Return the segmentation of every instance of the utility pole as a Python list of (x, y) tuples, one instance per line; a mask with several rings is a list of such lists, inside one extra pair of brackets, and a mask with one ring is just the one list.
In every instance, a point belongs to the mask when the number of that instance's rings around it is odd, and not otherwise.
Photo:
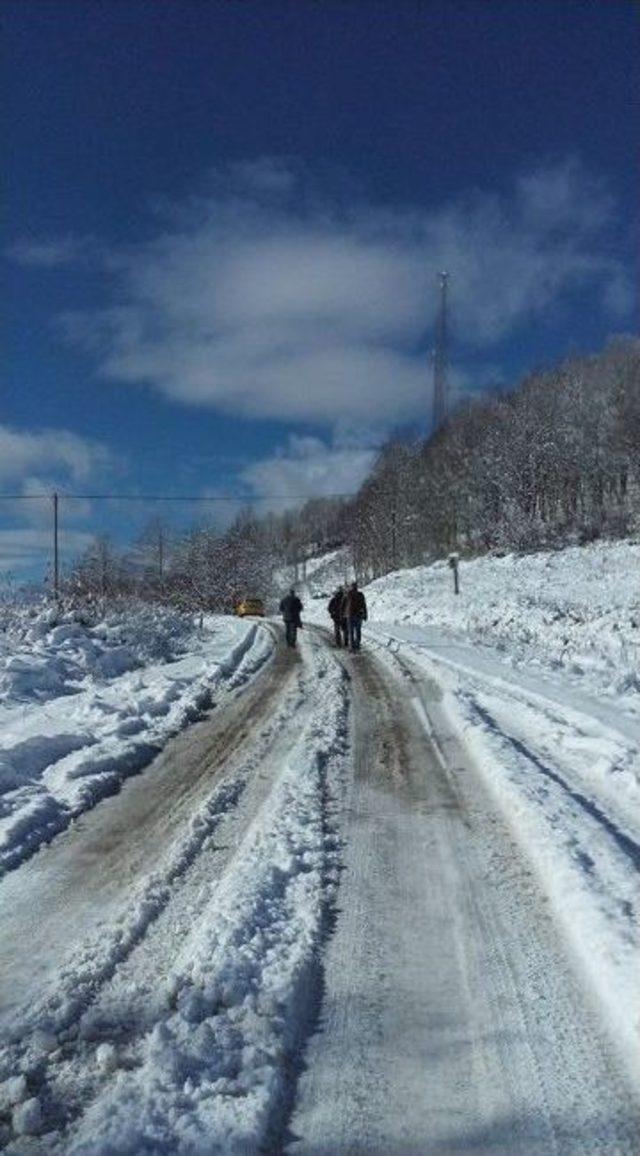
[(164, 533), (162, 525), (159, 525), (158, 532), (158, 574), (160, 585), (162, 585), (164, 576)]
[(433, 433), (437, 431), (445, 421), (448, 415), (447, 349), (448, 329), (447, 304), (447, 294), (449, 275), (445, 270), (438, 274), (440, 290), (440, 296), (439, 309), (436, 328), (436, 341), (434, 357), (433, 387)]
[(53, 498), (53, 510), (54, 564), (54, 596), (57, 602), (59, 595), (59, 497), (58, 493), (54, 491)]

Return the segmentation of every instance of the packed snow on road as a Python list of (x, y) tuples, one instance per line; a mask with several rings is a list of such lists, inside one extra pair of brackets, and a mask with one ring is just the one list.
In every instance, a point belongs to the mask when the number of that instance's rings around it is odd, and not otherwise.
[(389, 575), (365, 587), (369, 611), (360, 655), (334, 649), (325, 605), (332, 586), (351, 576), (339, 552), (310, 566), (298, 648), (285, 648), (279, 623), (190, 617), (143, 606), (88, 617), (45, 608), (6, 612), (0, 654), (1, 734), (0, 907), (0, 1147), (12, 1156), (203, 1156), (210, 1153), (375, 1154), (488, 1153), (634, 1156), (639, 1133), (640, 1063), (638, 885), (640, 862), (640, 545), (621, 543), (460, 563), (461, 593), (455, 596), (447, 562)]
[[(387, 651), (400, 651), (439, 683), (449, 726), (458, 734), (530, 860), (589, 989), (601, 1002), (603, 1013), (636, 1072), (640, 1072), (640, 1016), (629, 1011), (640, 1007), (640, 973), (638, 953), (638, 872), (640, 868), (640, 545), (631, 541), (574, 547), (551, 553), (480, 558), (460, 563), (461, 594), (455, 594), (448, 560), (383, 577), (367, 586), (370, 642)], [(328, 621), (316, 585), (343, 581), (345, 562), (336, 552), (310, 577), (311, 610), (317, 621)]]

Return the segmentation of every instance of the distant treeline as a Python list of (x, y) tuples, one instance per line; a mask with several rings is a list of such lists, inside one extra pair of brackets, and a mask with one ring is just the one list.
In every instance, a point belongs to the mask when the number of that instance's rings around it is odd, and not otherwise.
[(99, 538), (70, 574), (65, 587), (69, 593), (109, 596), (132, 593), (189, 607), (225, 611), (246, 593), (264, 596), (287, 580), (303, 557), (341, 545), (350, 548), (356, 573), (363, 581), (453, 552), (476, 554), (494, 549), (523, 551), (586, 542), (601, 537), (623, 537), (640, 530), (640, 340), (620, 338), (598, 355), (573, 358), (556, 368), (530, 375), (512, 392), (461, 405), (434, 437), (410, 444), (395, 439), (384, 446), (371, 473), (355, 498), (343, 503), (327, 499), (310, 500), (300, 511), (258, 518), (246, 511), (225, 534), (198, 528), (173, 541), (162, 523), (153, 523), (128, 555), (116, 554), (107, 539)]

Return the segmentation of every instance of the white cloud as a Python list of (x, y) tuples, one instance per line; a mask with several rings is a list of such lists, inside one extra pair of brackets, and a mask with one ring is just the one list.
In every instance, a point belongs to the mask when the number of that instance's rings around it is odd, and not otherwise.
[(291, 435), (286, 445), (270, 456), (254, 463), (242, 472), (241, 480), (250, 487), (257, 497), (265, 496), (265, 501), (260, 503), (260, 510), (274, 510), (278, 512), (300, 505), (309, 498), (355, 493), (371, 469), (378, 450), (370, 447), (328, 444), (315, 437)]
[[(53, 566), (52, 537), (50, 529), (21, 528), (0, 529), (0, 574), (23, 577), (28, 574), (38, 581), (51, 574)], [(92, 540), (92, 534), (66, 528), (60, 535), (61, 561), (67, 562), (85, 552)]]
[[(19, 431), (5, 425), (0, 425), (0, 490), (19, 496), (17, 500), (4, 498), (0, 503), (0, 573), (29, 574), (41, 578), (52, 564), (52, 509), (51, 494), (56, 489), (85, 485), (97, 474), (114, 464), (111, 454), (99, 444), (63, 429), (47, 429), (39, 431)], [(92, 536), (78, 527), (92, 516), (91, 505), (85, 501), (63, 500), (60, 507), (60, 550), (64, 560), (84, 552)]]
[(92, 261), (100, 256), (100, 249), (93, 238), (69, 235), (48, 240), (19, 240), (10, 250), (9, 255), (21, 265), (50, 269)]
[(516, 186), (523, 218), (543, 231), (568, 230), (574, 234), (582, 232), (588, 234), (606, 225), (614, 211), (614, 205), (603, 178), (590, 174), (573, 158), (520, 176)]
[(19, 431), (5, 425), (0, 425), (0, 485), (5, 488), (9, 485), (19, 487), (22, 492), (36, 492), (39, 486), (53, 488), (54, 483), (60, 485), (67, 481), (78, 483), (86, 482), (95, 471), (108, 465), (111, 460), (109, 452), (98, 443), (81, 437), (65, 429), (47, 429), (36, 432)]
[(628, 279), (607, 249), (607, 233), (613, 209), (603, 185), (572, 161), (522, 175), (509, 195), (475, 193), (435, 211), (403, 208), (382, 210), (355, 197), (329, 195), (292, 165), (267, 159), (213, 173), (207, 194), (164, 214), (164, 227), (150, 242), (111, 254), (103, 269), (112, 279), (112, 306), (99, 312), (77, 312), (64, 318), (67, 336), (92, 350), (103, 375), (135, 385), (151, 385), (172, 399), (252, 417), (327, 423), (388, 424), (411, 420), (424, 411), (431, 377), (426, 348), (430, 344), (436, 306), (436, 272), (443, 267), (451, 271), (451, 301), (457, 347), (491, 355), (502, 339), (552, 310), (561, 299), (601, 286), (601, 310), (623, 312), (629, 301)]

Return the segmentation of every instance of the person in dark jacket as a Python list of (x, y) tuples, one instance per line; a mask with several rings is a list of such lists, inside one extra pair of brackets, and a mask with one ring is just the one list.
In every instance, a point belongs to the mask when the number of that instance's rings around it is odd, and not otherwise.
[(362, 622), (367, 620), (367, 607), (364, 594), (359, 590), (356, 582), (352, 582), (344, 598), (342, 612), (347, 622), (349, 646), (353, 652), (360, 650)]
[(328, 603), (328, 612), (333, 621), (335, 642), (337, 647), (341, 647), (344, 639), (344, 646), (348, 646), (348, 636), (346, 619), (343, 614), (344, 590), (342, 586), (339, 586)]
[(296, 643), (297, 629), (302, 628), (301, 615), (303, 605), (301, 601), (297, 596), (293, 587), (286, 596), (281, 600), (279, 608), (285, 624), (286, 639), (287, 643), (291, 647), (295, 647)]

